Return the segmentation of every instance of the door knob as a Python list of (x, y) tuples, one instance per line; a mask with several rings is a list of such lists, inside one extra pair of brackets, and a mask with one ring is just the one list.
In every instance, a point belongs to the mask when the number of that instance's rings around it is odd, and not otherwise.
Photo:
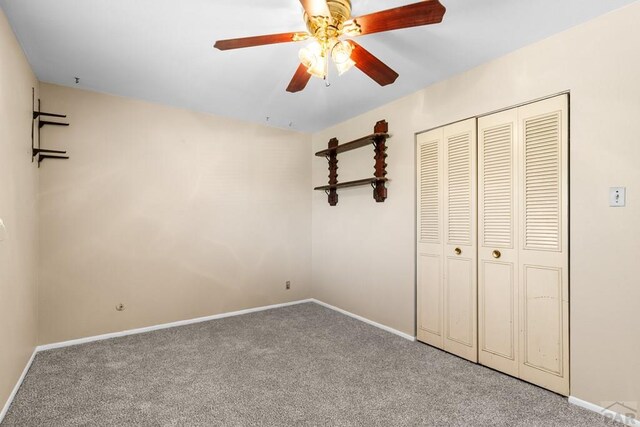
[(456, 248), (455, 247), (454, 252), (456, 255), (461, 255), (462, 251), (460, 248)]
[(492, 256), (496, 259), (499, 259), (501, 256), (501, 252), (499, 250), (495, 250), (492, 252)]

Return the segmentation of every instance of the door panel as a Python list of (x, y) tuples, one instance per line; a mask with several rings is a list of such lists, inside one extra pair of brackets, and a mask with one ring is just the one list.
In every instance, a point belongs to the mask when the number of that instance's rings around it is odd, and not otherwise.
[(476, 227), (477, 215), (476, 184), (477, 180), (476, 161), (476, 119), (471, 119), (447, 126), (443, 129), (444, 149), (444, 221), (445, 239), (444, 252), (447, 262), (444, 280), (445, 297), (444, 314), (445, 335), (444, 340), (444, 350), (477, 363), (477, 231)]
[(553, 374), (562, 377), (563, 342), (562, 321), (562, 279), (560, 270), (538, 266), (524, 266), (523, 282), (524, 296), (523, 328), (524, 340), (523, 362), (526, 366)]
[(517, 154), (517, 108), (480, 118), (478, 122), (478, 159), (479, 241), (478, 255), (479, 261), (479, 360), (482, 364), (514, 376), (518, 376), (519, 332), (518, 271), (517, 194), (517, 179), (515, 163)]
[(442, 322), (443, 316), (442, 303), (443, 299), (442, 292), (442, 261), (439, 255), (420, 254), (418, 264), (418, 273), (419, 277), (418, 281), (421, 285), (418, 300), (419, 304), (418, 329), (418, 339), (431, 345), (442, 348), (443, 344)]
[(417, 276), (418, 320), (417, 335), (419, 340), (473, 361), (477, 361), (477, 288), (476, 171), (475, 118), (419, 135), (417, 139)]
[(483, 364), (565, 395), (569, 394), (568, 291), (568, 98), (564, 95), (480, 118), (478, 122), (479, 276), (479, 361)]
[(442, 203), (443, 197), (443, 154), (442, 150), (443, 138), (443, 132), (441, 128), (417, 136), (417, 172), (416, 176), (417, 222), (417, 339), (438, 348), (443, 348), (444, 290), (443, 239)]
[(521, 172), (519, 206), (520, 230), (519, 271), (520, 307), (520, 378), (565, 395), (569, 395), (569, 337), (568, 296), (569, 292), (568, 271), (568, 97), (564, 95), (518, 108), (518, 114), (521, 149), (519, 155), (518, 166)]
[(464, 259), (459, 257), (448, 257), (447, 262), (447, 284), (446, 309), (448, 314), (446, 319), (447, 323), (447, 334), (446, 339), (470, 348), (474, 346), (474, 333), (472, 316), (474, 312), (473, 288), (475, 284), (473, 277), (475, 273), (473, 270), (473, 260), (469, 258)]
[(496, 356), (515, 361), (516, 355), (517, 332), (514, 327), (516, 325), (517, 307), (515, 303), (516, 283), (512, 263), (485, 261), (481, 261), (480, 266), (481, 281), (486, 284), (480, 297), (483, 307), (490, 307), (490, 310), (483, 310), (480, 322), (481, 345), (480, 351), (487, 352), (490, 359)]

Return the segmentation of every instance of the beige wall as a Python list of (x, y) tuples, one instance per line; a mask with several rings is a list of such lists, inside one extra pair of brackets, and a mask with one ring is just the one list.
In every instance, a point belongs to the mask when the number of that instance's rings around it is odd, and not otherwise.
[[(415, 332), (414, 133), (462, 119), (567, 90), (571, 90), (571, 297), (571, 395), (606, 407), (610, 401), (640, 402), (640, 320), (638, 313), (640, 298), (640, 205), (638, 201), (640, 192), (640, 82), (640, 2), (565, 32), (314, 135), (313, 151), (325, 148), (329, 138), (336, 136), (344, 142), (370, 132), (376, 120), (387, 118), (393, 137), (388, 144), (389, 198), (384, 204), (375, 204), (367, 187), (340, 191), (338, 207), (328, 207), (324, 193), (316, 192), (313, 201), (313, 293), (317, 298), (407, 333)], [(363, 177), (373, 172), (372, 150), (339, 155), (340, 180)], [(626, 208), (608, 208), (608, 189), (612, 186), (627, 186), (628, 203)], [(313, 161), (313, 184), (318, 185), (326, 181), (326, 161), (318, 158)]]
[[(310, 297), (310, 208), (310, 136), (129, 99), (41, 83), (41, 95), (44, 108), (69, 115), (70, 128), (44, 128), (41, 135), (44, 147), (68, 149), (71, 160), (45, 160), (40, 170), (41, 285), (40, 290), (40, 344), (44, 344)], [(292, 280), (292, 290), (285, 291), (285, 280)], [(117, 303), (125, 304), (125, 312), (115, 311)]]
[(31, 164), (31, 133), (32, 87), (37, 89), (38, 83), (1, 9), (0, 11), (0, 217), (6, 226), (7, 238), (0, 242), (0, 412), (23, 370), (35, 347), (37, 334), (37, 273), (38, 269), (37, 202), (38, 177), (36, 164)]

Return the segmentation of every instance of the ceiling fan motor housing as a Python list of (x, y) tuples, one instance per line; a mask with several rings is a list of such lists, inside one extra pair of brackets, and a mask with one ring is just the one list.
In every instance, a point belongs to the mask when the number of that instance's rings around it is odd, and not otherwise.
[(340, 34), (342, 30), (344, 22), (350, 19), (351, 15), (351, 0), (327, 0), (327, 5), (331, 15), (329, 18), (321, 16), (317, 16), (310, 17), (305, 12), (304, 16), (309, 32), (319, 40), (324, 41), (333, 38), (337, 38)]

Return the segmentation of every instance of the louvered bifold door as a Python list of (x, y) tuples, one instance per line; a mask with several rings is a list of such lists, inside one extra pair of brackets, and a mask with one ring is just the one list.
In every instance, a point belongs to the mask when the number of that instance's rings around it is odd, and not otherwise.
[(518, 122), (520, 141), (518, 165), (520, 178), (519, 187), (519, 244), (520, 342), (519, 369), (521, 378), (566, 396), (569, 391), (568, 276), (568, 97), (564, 95), (518, 108)]
[(445, 126), (443, 135), (444, 193), (443, 213), (444, 231), (444, 350), (472, 361), (477, 361), (477, 245), (476, 214), (477, 210), (476, 189), (477, 184), (476, 159), (476, 118)]
[(479, 363), (518, 377), (519, 332), (518, 325), (518, 215), (516, 162), (517, 156), (518, 119), (517, 108), (478, 119), (478, 201), (479, 205), (478, 292)]
[(444, 275), (443, 264), (443, 184), (444, 180), (443, 155), (443, 129), (440, 128), (417, 136), (417, 181), (416, 185), (417, 193), (417, 339), (438, 348), (443, 348), (443, 337), (444, 333), (443, 320), (444, 316), (443, 303), (443, 285)]

